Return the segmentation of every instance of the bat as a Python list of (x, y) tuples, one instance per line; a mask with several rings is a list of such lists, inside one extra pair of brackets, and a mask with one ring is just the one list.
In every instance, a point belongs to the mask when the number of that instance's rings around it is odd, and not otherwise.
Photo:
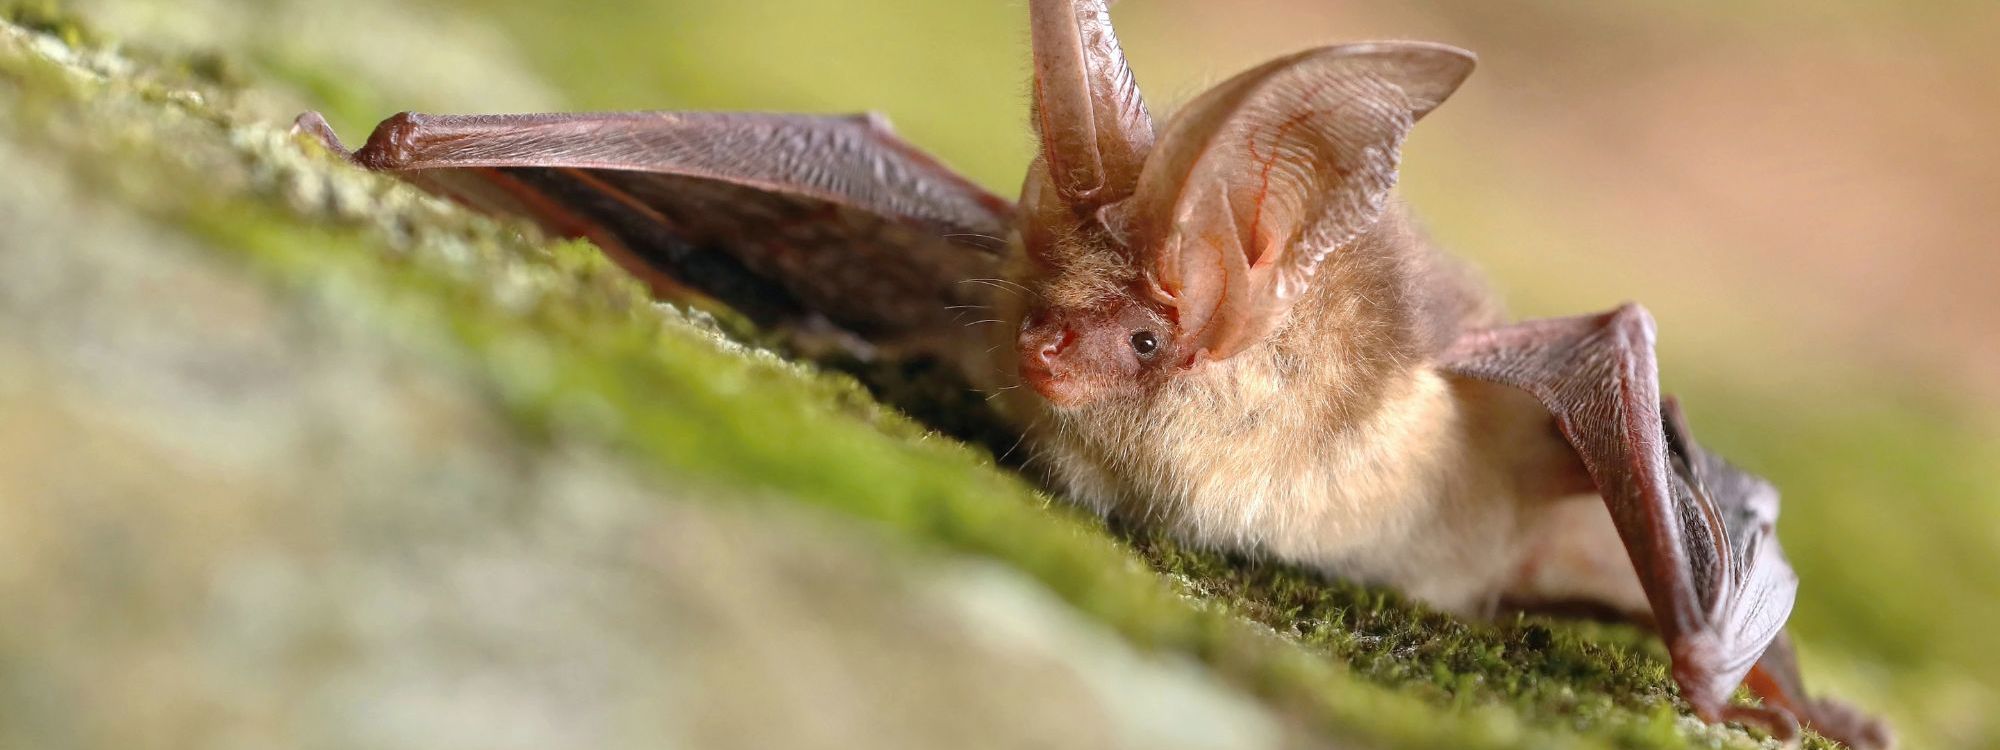
[[(1473, 54), (1434, 42), (1377, 42), (1316, 47), (1267, 62), (1201, 93), (1162, 124), (1150, 114), (1115, 36), (1106, 0), (1030, 0), (1033, 127), (1040, 143), (1017, 202), (994, 196), (893, 134), (881, 118), (702, 112), (461, 116), (396, 115), (350, 153), (317, 114), (302, 114), (296, 126), (352, 160), (487, 211), (529, 217), (553, 233), (588, 238), (663, 296), (717, 300), (798, 341), (828, 342), (866, 357), (941, 361), (984, 389), (1031, 447), (1048, 483), (1099, 513), (1163, 524), (1192, 544), (1242, 551), (1396, 588), (1439, 608), (1468, 615), (1584, 602), (1655, 628), (1667, 646), (1681, 696), (1702, 720), (1744, 722), (1789, 739), (1804, 725), (1857, 749), (1892, 746), (1887, 726), (1850, 707), (1806, 693), (1785, 630), (1798, 585), (1774, 534), (1779, 498), (1773, 486), (1702, 449), (1674, 401), (1659, 392), (1652, 316), (1634, 303), (1595, 315), (1512, 322), (1476, 276), (1429, 241), (1394, 191), (1403, 140), (1472, 74)], [(1730, 701), (1739, 684), (1763, 699), (1758, 707)], [(969, 310), (993, 326), (972, 330), (960, 322)]]

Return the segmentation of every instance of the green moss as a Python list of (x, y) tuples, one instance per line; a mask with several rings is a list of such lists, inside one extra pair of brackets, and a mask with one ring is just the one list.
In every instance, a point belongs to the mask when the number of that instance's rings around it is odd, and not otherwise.
[(1755, 742), (1742, 731), (1703, 725), (1679, 713), (1657, 644), (1632, 629), (1525, 618), (1473, 624), (1424, 610), (1382, 590), (1325, 581), (1304, 572), (1187, 549), (1149, 532), (1115, 532), (1037, 492), (977, 448), (949, 439), (881, 405), (853, 378), (801, 366), (742, 343), (709, 318), (658, 304), (586, 244), (537, 242), (521, 228), (468, 214), (384, 178), (347, 167), (272, 125), (237, 121), (203, 104), (227, 92), (190, 96), (48, 59), (16, 42), (27, 30), (11, 26), (0, 45), (11, 132), (69, 156), (76, 169), (134, 211), (202, 238), (219, 256), (252, 268), (279, 289), (330, 314), (359, 318), (385, 338), (436, 359), (533, 437), (595, 441), (618, 449), (644, 471), (697, 486), (728, 486), (774, 502), (809, 504), (866, 520), (919, 549), (990, 557), (1030, 576), (1142, 648), (1193, 655), (1234, 683), (1337, 737), (1402, 747), (1737, 747)]
[(79, 19), (70, 14), (64, 13), (55, 0), (11, 0), (0, 4), (0, 17), (21, 28), (54, 37), (70, 47), (96, 46), (102, 44), (102, 39), (94, 33)]

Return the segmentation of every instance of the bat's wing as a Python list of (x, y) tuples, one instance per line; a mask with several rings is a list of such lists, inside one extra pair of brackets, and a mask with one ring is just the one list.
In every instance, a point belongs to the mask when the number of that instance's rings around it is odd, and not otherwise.
[[(977, 302), (965, 279), (994, 278), (1012, 222), (1012, 207), (894, 135), (880, 118), (776, 114), (651, 112), (559, 115), (434, 116), (405, 113), (384, 121), (352, 159), (364, 167), (398, 173), (416, 184), (486, 210), (532, 217), (555, 234), (590, 238), (661, 291), (689, 289), (720, 299), (763, 323), (822, 319), (875, 343), (899, 343), (958, 332), (954, 311)], [(307, 113), (297, 125), (347, 155), (319, 115)]]
[(1798, 580), (1783, 556), (1774, 533), (1779, 499), (1773, 486), (1710, 455), (1694, 443), (1672, 402), (1663, 405), (1658, 386), (1652, 318), (1640, 307), (1629, 305), (1601, 315), (1535, 321), (1471, 332), (1446, 352), (1441, 363), (1449, 373), (1519, 387), (1543, 403), (1584, 463), (1604, 499), (1646, 593), (1657, 626), (1672, 655), (1674, 676), (1685, 698), (1703, 719), (1753, 721), (1784, 737), (1796, 732), (1798, 719), (1815, 720), (1804, 702), (1760, 708), (1730, 705), (1731, 696), (1781, 632), (1794, 602)]

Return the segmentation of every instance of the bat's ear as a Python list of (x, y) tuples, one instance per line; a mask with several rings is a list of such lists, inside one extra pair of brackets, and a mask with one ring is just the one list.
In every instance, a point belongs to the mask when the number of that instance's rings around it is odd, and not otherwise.
[(1171, 121), (1143, 169), (1137, 191), (1129, 201), (1106, 209), (1107, 223), (1123, 226), (1163, 302), (1175, 306), (1182, 339), (1177, 350), (1219, 360), (1258, 342), (1308, 286), (1319, 263), (1363, 234), (1377, 221), (1395, 185), (1400, 146), (1414, 122), (1443, 102), (1471, 72), (1475, 58), (1469, 52), (1441, 44), (1391, 42), (1342, 45), (1311, 50), (1275, 60), (1231, 79), (1195, 99)]
[(1111, 27), (1107, 0), (1030, 0), (1034, 69), (1033, 92), (1035, 126), (1041, 142), (1041, 157), (1049, 184), (1075, 217), (1089, 217), (1101, 206), (1130, 197), (1153, 141), (1153, 122)]

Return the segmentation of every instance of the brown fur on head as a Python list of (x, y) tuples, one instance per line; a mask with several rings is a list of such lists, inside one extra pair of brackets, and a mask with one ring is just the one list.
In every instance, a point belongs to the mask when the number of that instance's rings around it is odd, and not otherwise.
[(1145, 277), (1124, 241), (1097, 221), (1078, 218), (1068, 203), (1054, 199), (1059, 192), (1049, 179), (1043, 161), (1030, 168), (1023, 203), (1034, 206), (1036, 220), (1031, 220), (1012, 270), (1015, 280), (1034, 294), (1016, 315), (1002, 315), (1014, 325), (1014, 373), (1053, 404), (1074, 405), (1139, 397), (1158, 386), (1179, 361), (1173, 347), (1174, 309), (1144, 295)]

